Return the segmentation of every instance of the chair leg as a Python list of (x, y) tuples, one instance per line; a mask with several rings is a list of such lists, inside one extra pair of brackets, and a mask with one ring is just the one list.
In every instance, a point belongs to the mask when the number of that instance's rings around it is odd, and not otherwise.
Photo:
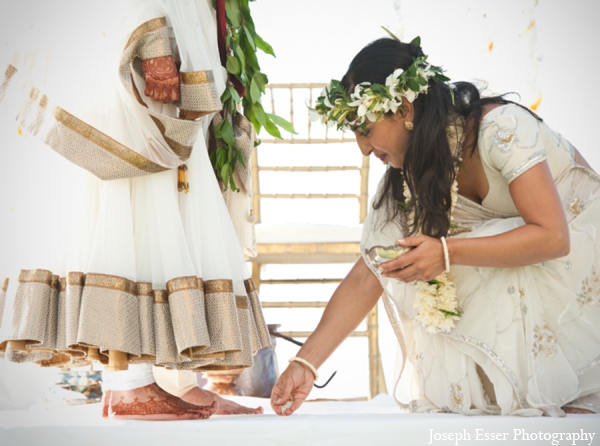
[(369, 357), (369, 377), (370, 399), (381, 393), (387, 393), (387, 390), (384, 377), (378, 340), (378, 309), (376, 304), (367, 317), (367, 328)]
[(254, 283), (256, 289), (260, 297), (261, 276), (261, 270), (262, 264), (254, 263), (252, 263), (252, 279)]

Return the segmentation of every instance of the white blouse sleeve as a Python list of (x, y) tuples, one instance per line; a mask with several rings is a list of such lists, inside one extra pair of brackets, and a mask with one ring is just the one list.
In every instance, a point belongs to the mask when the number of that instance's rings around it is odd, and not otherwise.
[(500, 172), (508, 184), (531, 168), (547, 159), (547, 153), (540, 132), (540, 122), (528, 111), (516, 105), (501, 106), (500, 112), (493, 110), (494, 117), (484, 117), (481, 125), (479, 141), (479, 150), (483, 162), (492, 169)]

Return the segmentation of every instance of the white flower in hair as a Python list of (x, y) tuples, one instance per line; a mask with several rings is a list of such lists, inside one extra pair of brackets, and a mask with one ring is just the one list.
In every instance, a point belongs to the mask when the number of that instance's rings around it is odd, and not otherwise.
[[(360, 91), (357, 96), (356, 91), (351, 97), (356, 100), (348, 103), (348, 106), (353, 107), (358, 107), (356, 112), (359, 118), (363, 117), (368, 113), (368, 108), (371, 104), (374, 99), (367, 95), (360, 95)], [(356, 87), (359, 88), (359, 86)]]
[[(427, 93), (429, 80), (433, 78), (439, 82), (446, 82), (450, 79), (443, 75), (443, 70), (439, 67), (427, 63), (427, 56), (422, 56), (413, 59), (413, 63), (405, 69), (397, 68), (386, 78), (385, 85), (374, 83), (364, 82), (356, 85), (353, 92), (347, 91), (340, 81), (333, 79), (318, 98), (314, 110), (323, 117), (323, 121), (342, 130), (354, 130), (356, 126), (364, 125), (366, 120), (373, 122), (381, 121), (387, 113), (395, 113), (402, 108), (404, 101), (414, 102), (421, 93)], [(411, 42), (419, 46), (418, 38)]]
[(325, 124), (327, 120), (327, 116), (322, 116), (319, 112), (314, 109), (309, 108), (309, 118), (311, 122), (315, 122), (320, 121), (324, 124)]
[(402, 93), (402, 96), (406, 97), (407, 100), (412, 103), (412, 101), (413, 103), (418, 96), (418, 94), (417, 93), (409, 89), (405, 91), (407, 92)]

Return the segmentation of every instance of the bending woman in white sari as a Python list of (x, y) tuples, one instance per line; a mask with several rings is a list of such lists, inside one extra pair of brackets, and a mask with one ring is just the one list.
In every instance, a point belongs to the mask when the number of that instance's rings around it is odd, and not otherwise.
[(333, 295), (318, 326), (276, 384), (270, 403), (279, 415), (290, 415), (301, 405), (314, 383), (316, 370), (382, 297), (402, 349), (403, 366), (394, 395), (399, 404), (413, 412), (443, 412), (534, 416), (600, 412), (600, 244), (600, 179), (570, 143), (550, 129), (534, 113), (501, 97), (483, 98), (471, 83), (450, 84), (439, 68), (427, 63), (418, 44), (405, 44), (393, 39), (380, 39), (367, 46), (355, 57), (341, 83), (333, 80), (314, 110), (325, 121), (354, 132), (363, 156), (375, 155), (390, 166), (382, 180), (364, 227), (362, 246), (363, 255)]
[[(7, 300), (0, 332), (0, 352), (12, 362), (35, 362), (44, 366), (103, 362), (104, 416), (131, 419), (203, 419), (214, 413), (261, 413), (262, 409), (247, 409), (190, 385), (199, 370), (222, 370), (252, 366), (252, 353), (270, 343), (260, 305), (207, 153), (208, 128), (213, 114), (221, 110), (220, 95), (225, 87), (225, 75), (219, 59), (214, 11), (210, 1), (117, 1), (106, 3), (73, 1), (49, 5), (51, 17), (61, 17), (71, 24), (56, 30), (37, 7), (20, 15), (11, 10), (15, 24), (13, 57), (0, 84), (0, 101), (17, 125), (8, 131), (29, 133), (28, 145), (40, 140), (77, 166), (63, 171), (74, 178), (67, 190), (55, 188), (52, 171), (33, 200), (47, 196), (71, 203), (68, 213), (53, 214), (65, 236), (64, 240), (44, 229), (44, 215), (34, 215), (40, 244), (26, 253), (16, 241), (26, 239), (17, 220), (11, 249), (3, 250), (5, 276), (17, 278), (4, 286), (0, 301)], [(170, 395), (155, 383), (152, 366), (186, 371), (190, 381), (160, 374), (161, 386), (177, 395)], [(53, 47), (52, 57), (40, 61), (43, 52), (26, 50), (33, 45)], [(35, 26), (25, 26), (30, 14), (37, 16)], [(30, 39), (19, 34), (33, 33)]]

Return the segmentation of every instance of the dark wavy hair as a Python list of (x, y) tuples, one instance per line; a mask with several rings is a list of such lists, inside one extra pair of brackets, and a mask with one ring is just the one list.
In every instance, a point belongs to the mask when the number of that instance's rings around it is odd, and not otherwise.
[[(468, 82), (454, 82), (454, 105), (449, 85), (430, 78), (427, 94), (421, 94), (414, 102), (414, 129), (411, 134), (402, 169), (389, 167), (385, 175), (382, 193), (374, 201), (374, 209), (386, 206), (387, 220), (402, 219), (403, 211), (412, 207), (415, 217), (414, 222), (408, 222), (409, 235), (414, 234), (419, 227), (423, 234), (437, 238), (446, 236), (450, 227), (451, 187), (456, 175), (455, 160), (450, 150), (446, 132), (450, 117), (456, 113), (465, 119), (467, 132), (464, 145), (469, 156), (473, 155), (477, 146), (479, 129), (484, 105), (515, 103), (504, 98), (504, 95), (482, 98), (476, 86)], [(367, 45), (355, 56), (341, 82), (348, 92), (352, 92), (357, 84), (367, 82), (385, 85), (386, 78), (397, 68), (407, 69), (416, 58), (424, 56), (421, 47), (410, 43), (404, 43), (392, 38), (381, 38)], [(403, 185), (405, 179), (412, 195), (418, 199), (405, 204)]]

